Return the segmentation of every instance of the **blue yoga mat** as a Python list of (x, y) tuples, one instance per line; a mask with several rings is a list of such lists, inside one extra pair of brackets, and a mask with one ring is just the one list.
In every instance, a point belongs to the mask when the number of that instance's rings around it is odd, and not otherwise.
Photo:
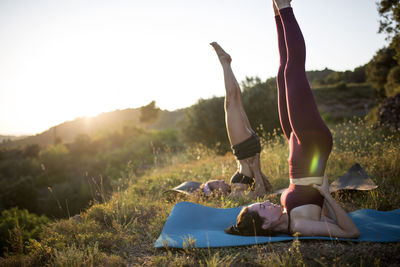
[[(292, 240), (296, 238), (289, 235), (283, 234), (273, 237), (255, 236), (242, 236), (226, 234), (223, 230), (236, 222), (236, 218), (242, 207), (227, 209), (222, 209), (207, 207), (198, 204), (187, 202), (180, 202), (174, 206), (165, 224), (161, 234), (155, 244), (155, 248), (165, 247), (184, 248), (189, 246), (200, 248), (241, 246)], [(386, 212), (368, 209), (363, 209), (348, 213), (358, 227), (361, 234), (360, 238), (356, 239), (349, 239), (325, 237), (299, 237), (299, 239), (341, 240), (360, 242), (400, 242), (400, 209)]]

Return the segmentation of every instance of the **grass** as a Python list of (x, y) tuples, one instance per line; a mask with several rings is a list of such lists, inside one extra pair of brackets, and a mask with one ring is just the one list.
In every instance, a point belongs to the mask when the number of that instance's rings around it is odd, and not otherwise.
[[(221, 197), (208, 199), (197, 197), (186, 199), (180, 197), (168, 198), (163, 192), (185, 181), (205, 181), (209, 179), (229, 179), (236, 169), (235, 161), (230, 153), (224, 156), (217, 156), (214, 151), (199, 146), (180, 154), (157, 155), (158, 167), (145, 171), (140, 177), (134, 176), (127, 166), (125, 175), (129, 176), (129, 183), (118, 188), (104, 203), (96, 203), (80, 214), (81, 220), (73, 219), (55, 221), (44, 228), (40, 240), (31, 240), (24, 245), (23, 251), (9, 252), (4, 258), (0, 258), (0, 265), (6, 266), (130, 266), (362, 266), (396, 265), (399, 261), (400, 244), (378, 244), (314, 241), (295, 241), (244, 247), (208, 249), (197, 249), (190, 246), (182, 250), (168, 249), (154, 249), (153, 245), (159, 234), (173, 205), (183, 200), (187, 200), (218, 208), (229, 208), (250, 203), (255, 200), (243, 198), (234, 200)], [(331, 182), (344, 173), (357, 161), (380, 188), (371, 192), (336, 193), (335, 198), (343, 204), (348, 211), (363, 208), (390, 210), (400, 207), (400, 133), (365, 125), (362, 121), (341, 123), (333, 128), (334, 146), (327, 168), (327, 173)], [(262, 169), (270, 180), (274, 188), (282, 188), (288, 185), (288, 169), (287, 164), (288, 148), (282, 136), (273, 134), (267, 137), (269, 141), (263, 144), (262, 161)], [(278, 196), (270, 195), (272, 201), (279, 202)]]

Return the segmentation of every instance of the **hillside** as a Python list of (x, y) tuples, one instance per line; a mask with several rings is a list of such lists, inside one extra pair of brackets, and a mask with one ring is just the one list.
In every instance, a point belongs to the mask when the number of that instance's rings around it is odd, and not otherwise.
[(353, 117), (364, 117), (371, 109), (377, 105), (377, 100), (376, 100), (373, 88), (367, 84), (352, 84), (338, 83), (340, 84), (329, 86), (321, 86), (312, 88), (320, 112), (324, 120), (328, 123), (336, 123), (345, 121)]
[(306, 73), (308, 81), (311, 83), (309, 84), (314, 84), (315, 82), (323, 80), (333, 73), (335, 73), (336, 72), (330, 69), (326, 68), (323, 70), (307, 71)]
[(27, 137), (28, 136), (22, 135), (24, 136), (20, 136), (6, 135), (0, 135), (0, 143), (3, 142), (12, 141), (20, 139)]
[[(363, 266), (368, 262), (378, 266), (397, 266), (399, 261), (399, 243), (360, 243), (314, 240), (299, 240), (243, 247), (199, 249), (189, 245), (186, 249), (177, 250), (166, 247), (162, 249), (154, 249), (153, 245), (160, 233), (169, 214), (176, 203), (185, 200), (212, 207), (225, 209), (249, 204), (256, 200), (244, 197), (236, 198), (194, 196), (188, 199), (180, 197), (168, 197), (165, 191), (185, 181), (191, 180), (203, 182), (210, 178), (227, 180), (235, 170), (235, 163), (232, 154), (219, 156), (203, 147), (195, 147), (194, 149), (176, 153), (167, 152), (159, 157), (159, 165), (147, 170), (141, 177), (131, 174), (128, 169), (124, 175), (129, 179), (129, 186), (124, 190), (118, 189), (106, 200), (92, 205), (78, 215), (51, 222), (44, 228), (40, 238), (22, 242), (21, 229), (26, 229), (22, 223), (11, 232), (10, 253), (0, 260), (1, 266), (197, 266)], [(342, 192), (332, 195), (349, 211), (366, 208), (385, 211), (399, 208), (400, 168), (399, 163), (399, 132), (386, 133), (383, 129), (366, 126), (362, 121), (340, 124), (332, 128), (334, 146), (327, 169), (327, 175), (331, 182), (344, 173), (357, 161), (379, 187), (375, 191), (361, 192)], [(270, 180), (274, 188), (282, 188), (288, 185), (287, 144), (282, 141), (283, 136), (276, 136), (263, 145), (261, 159), (263, 172)], [(268, 195), (267, 198), (276, 203), (280, 198), (276, 195)]]
[[(0, 144), (0, 148), (6, 149), (11, 148), (21, 147), (32, 144), (38, 144), (42, 146), (53, 145), (57, 139), (63, 143), (71, 143), (79, 135), (84, 134), (90, 136), (103, 134), (122, 130), (124, 126), (133, 125), (145, 127), (139, 122), (140, 110), (139, 108), (137, 109), (126, 109), (103, 113), (97, 116), (91, 117), (86, 117), (78, 118), (72, 121), (68, 121), (52, 127), (48, 130), (36, 135), (14, 140), (10, 138), (4, 138), (3, 140), (11, 139), (11, 141), (5, 141)], [(178, 122), (183, 118), (184, 109), (173, 111), (162, 110), (158, 119), (149, 129), (160, 130), (176, 127)]]

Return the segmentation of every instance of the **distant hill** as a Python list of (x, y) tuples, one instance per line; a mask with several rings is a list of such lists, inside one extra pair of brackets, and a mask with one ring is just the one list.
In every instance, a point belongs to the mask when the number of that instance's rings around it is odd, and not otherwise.
[(7, 141), (7, 140), (12, 141), (24, 138), (26, 137), (26, 135), (22, 136), (18, 136), (6, 135), (0, 135), (0, 142)]
[(330, 69), (326, 68), (323, 70), (307, 71), (306, 74), (308, 81), (312, 84), (316, 81), (322, 80), (329, 76), (331, 74), (336, 72)]
[[(144, 127), (144, 125), (139, 122), (140, 113), (140, 109), (130, 109), (118, 110), (101, 114), (93, 117), (86, 117), (78, 118), (72, 121), (68, 121), (52, 127), (48, 130), (36, 135), (19, 138), (7, 136), (1, 136), (0, 148), (10, 148), (21, 147), (32, 144), (38, 144), (44, 146), (54, 144), (56, 138), (64, 143), (72, 143), (76, 137), (81, 134), (86, 134), (90, 136), (106, 134), (110, 132), (122, 130), (125, 125), (135, 125), (139, 127)], [(150, 129), (161, 130), (169, 128), (175, 128), (183, 117), (185, 109), (181, 109), (172, 112), (164, 110), (161, 111), (159, 119), (152, 125), (148, 127)]]
[[(172, 111), (173, 112), (162, 110), (157, 121), (151, 125), (144, 125), (139, 122), (140, 113), (140, 109), (130, 109), (118, 110), (101, 114), (94, 117), (86, 117), (80, 118), (57, 125), (42, 133), (32, 136), (24, 137), (0, 136), (0, 149), (5, 148), (10, 148), (21, 147), (32, 144), (38, 144), (43, 146), (54, 144), (56, 140), (66, 143), (71, 143), (79, 134), (86, 134), (90, 136), (99, 135), (106, 135), (108, 133), (122, 130), (124, 126), (133, 125), (150, 129), (161, 130), (169, 128), (179, 128), (179, 123), (183, 118), (188, 108)], [(358, 84), (346, 83), (337, 83), (320, 85), (320, 81), (325, 79), (332, 74), (337, 74), (339, 81), (342, 77), (344, 72), (337, 72), (326, 68), (323, 70), (311, 71), (307, 71), (307, 77), (311, 84), (322, 116), (330, 122), (335, 123), (342, 121), (353, 116), (364, 116), (370, 109), (376, 105), (373, 88), (366, 84), (356, 83)], [(265, 82), (271, 86), (276, 86), (276, 82), (275, 77), (271, 77)], [(348, 70), (345, 74), (354, 73)]]
[[(326, 68), (322, 70), (316, 70), (306, 71), (306, 75), (309, 82), (311, 86), (312, 86), (322, 80), (323, 80), (333, 73), (337, 72), (336, 71)], [(270, 84), (276, 84), (276, 77), (272, 77), (267, 79), (267, 83)]]

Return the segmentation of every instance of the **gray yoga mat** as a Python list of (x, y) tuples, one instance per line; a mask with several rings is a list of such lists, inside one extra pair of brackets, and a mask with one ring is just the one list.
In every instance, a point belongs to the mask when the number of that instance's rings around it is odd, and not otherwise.
[(362, 190), (362, 191), (375, 189), (378, 187), (372, 180), (365, 171), (360, 165), (361, 164), (356, 163), (343, 175), (341, 176), (331, 184), (329, 188), (330, 192), (335, 192), (339, 190)]
[(187, 195), (191, 195), (194, 194), (195, 191), (199, 189), (202, 183), (197, 182), (193, 181), (186, 181), (188, 182), (183, 182), (183, 183), (171, 189), (164, 192), (165, 193), (179, 193)]

